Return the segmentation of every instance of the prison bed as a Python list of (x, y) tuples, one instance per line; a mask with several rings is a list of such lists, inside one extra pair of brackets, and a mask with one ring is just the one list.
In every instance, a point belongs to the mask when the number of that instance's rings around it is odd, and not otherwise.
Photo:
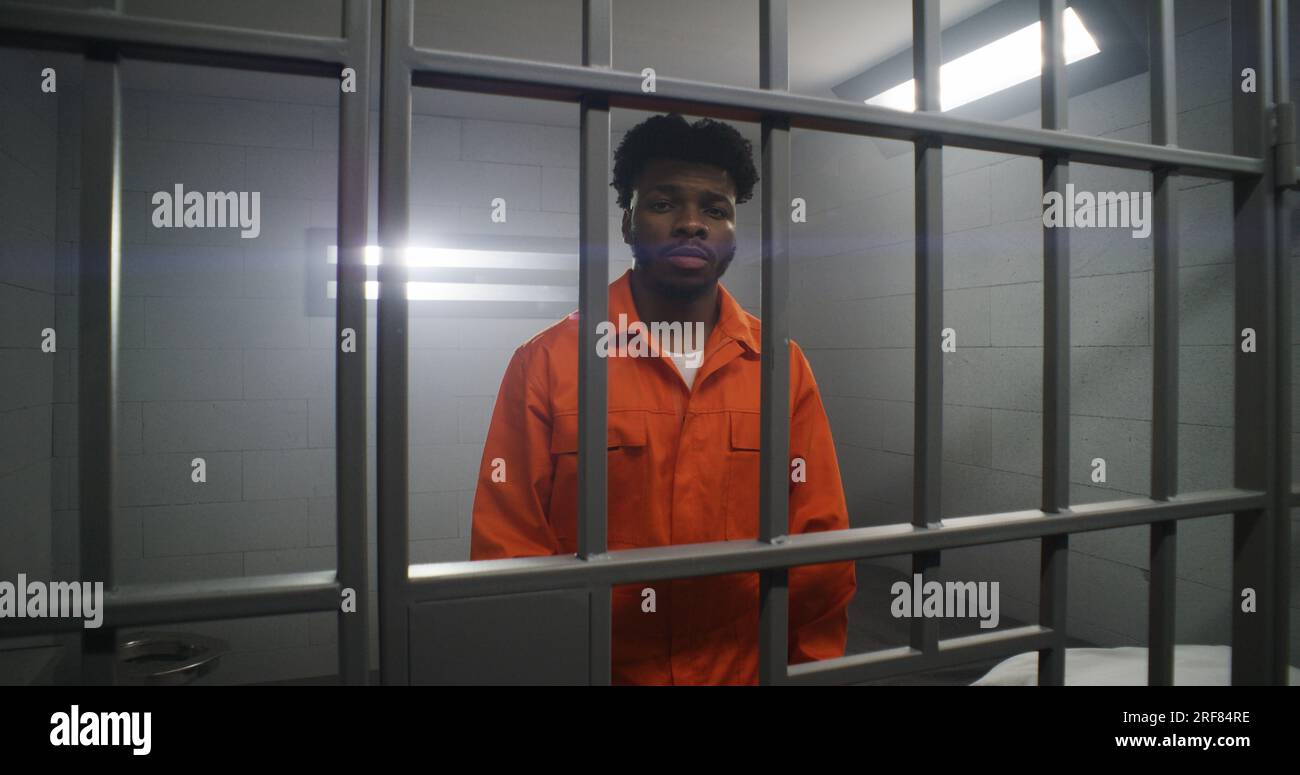
[[(1147, 685), (1147, 649), (1143, 647), (1120, 647), (1116, 648), (1070, 648), (1066, 649), (1065, 685)], [(1174, 656), (1174, 684), (1190, 686), (1231, 685), (1230, 664), (1231, 647), (1220, 645), (1176, 645)], [(1025, 652), (1004, 660), (971, 685), (1037, 685), (1038, 652)], [(1290, 666), (1288, 683), (1292, 686), (1300, 685), (1300, 670)]]

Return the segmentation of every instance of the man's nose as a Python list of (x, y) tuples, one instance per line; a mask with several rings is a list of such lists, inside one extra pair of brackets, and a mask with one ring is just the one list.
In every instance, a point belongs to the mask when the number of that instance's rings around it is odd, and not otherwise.
[(708, 228), (700, 213), (692, 209), (688, 208), (682, 211), (682, 215), (675, 224), (673, 232), (675, 237), (693, 237), (708, 238)]

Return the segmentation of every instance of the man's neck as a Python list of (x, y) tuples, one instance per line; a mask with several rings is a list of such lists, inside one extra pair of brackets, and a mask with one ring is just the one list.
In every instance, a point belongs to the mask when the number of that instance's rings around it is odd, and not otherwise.
[[(649, 287), (642, 274), (633, 267), (630, 279), (631, 292), (638, 316), (644, 323), (681, 323), (683, 327), (697, 323), (704, 323), (703, 340), (692, 344), (703, 349), (704, 343), (708, 341), (720, 315), (720, 298), (716, 282), (708, 291), (693, 299), (682, 300), (665, 297)], [(675, 349), (681, 352), (679, 344)]]

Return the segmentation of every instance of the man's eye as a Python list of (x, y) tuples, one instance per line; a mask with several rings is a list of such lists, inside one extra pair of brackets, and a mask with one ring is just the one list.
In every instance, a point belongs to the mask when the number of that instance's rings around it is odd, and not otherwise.
[(651, 204), (650, 206), (652, 210), (656, 210), (662, 206), (665, 207), (671, 207), (670, 203), (664, 201), (660, 201)]

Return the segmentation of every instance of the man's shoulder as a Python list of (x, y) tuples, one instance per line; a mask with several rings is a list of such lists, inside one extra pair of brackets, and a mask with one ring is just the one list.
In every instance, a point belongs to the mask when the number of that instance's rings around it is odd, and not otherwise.
[(572, 346), (576, 341), (576, 336), (578, 329), (578, 313), (576, 310), (546, 327), (522, 343), (519, 348), (532, 351), (549, 350), (561, 345)]
[(537, 368), (552, 368), (572, 361), (576, 364), (578, 321), (577, 310), (556, 321), (527, 339), (517, 347), (514, 357), (522, 360), (524, 365), (531, 370)]

